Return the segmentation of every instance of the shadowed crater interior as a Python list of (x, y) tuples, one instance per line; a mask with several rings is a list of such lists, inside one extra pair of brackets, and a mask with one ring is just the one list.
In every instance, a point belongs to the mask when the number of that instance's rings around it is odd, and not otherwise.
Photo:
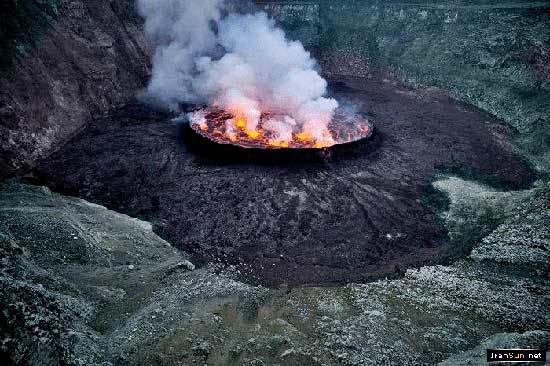
[(452, 251), (445, 231), (438, 222), (436, 214), (423, 204), (423, 198), (436, 174), (447, 167), (463, 166), (479, 175), (492, 177), (508, 187), (517, 188), (530, 184), (535, 177), (516, 155), (508, 141), (511, 132), (494, 117), (473, 107), (450, 98), (437, 90), (427, 89), (415, 90), (381, 78), (343, 78), (330, 84), (335, 97), (352, 102), (375, 122), (375, 134), (370, 138), (330, 152), (267, 154), (258, 154), (253, 150), (225, 147), (189, 135), (189, 130), (168, 122), (172, 116), (138, 104), (129, 105), (92, 124), (36, 169), (39, 179), (57, 190), (97, 201), (127, 213), (144, 217), (154, 222), (159, 232), (177, 246), (206, 259), (238, 265), (241, 270), (268, 284), (287, 283), (292, 284), (358, 280), (394, 271), (396, 265), (403, 267), (442, 260)]

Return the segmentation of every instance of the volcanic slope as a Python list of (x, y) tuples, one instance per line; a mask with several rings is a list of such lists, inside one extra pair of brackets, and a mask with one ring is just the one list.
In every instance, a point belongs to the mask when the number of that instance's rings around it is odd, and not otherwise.
[(129, 105), (92, 124), (46, 161), (35, 172), (40, 181), (57, 190), (102, 203), (112, 208), (153, 221), (161, 235), (175, 245), (205, 259), (238, 265), (241, 270), (268, 284), (288, 283), (293, 284), (361, 280), (417, 264), (435, 262), (453, 252), (446, 233), (426, 198), (434, 176), (439, 172), (450, 169), (490, 179), (503, 187), (518, 188), (528, 185), (536, 178), (514, 152), (509, 140), (512, 132), (494, 117), (471, 106), (452, 99), (437, 89), (415, 89), (381, 78), (346, 78), (331, 83), (331, 90), (337, 98), (351, 103), (373, 120), (376, 131), (371, 140), (353, 147), (350, 153), (320, 162), (301, 162), (255, 163), (249, 152), (246, 159), (232, 158), (231, 152), (218, 151), (214, 146), (182, 138), (182, 127), (168, 122), (170, 116), (138, 104)]

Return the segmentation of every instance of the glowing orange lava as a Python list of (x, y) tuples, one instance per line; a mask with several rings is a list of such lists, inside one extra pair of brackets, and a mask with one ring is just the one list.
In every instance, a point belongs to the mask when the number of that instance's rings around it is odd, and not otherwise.
[(254, 139), (258, 139), (260, 137), (261, 133), (257, 131), (250, 130), (246, 130), (245, 132), (249, 138)]
[(263, 123), (269, 120), (270, 114), (263, 114), (255, 130), (249, 129), (246, 118), (238, 117), (223, 111), (206, 108), (192, 113), (190, 120), (190, 125), (192, 129), (201, 135), (217, 143), (234, 145), (246, 148), (279, 149), (298, 148), (320, 149), (350, 142), (369, 137), (373, 131), (373, 125), (363, 116), (356, 114), (350, 114), (343, 111), (337, 110), (327, 129), (316, 135), (302, 131), (294, 131), (285, 139), (277, 138), (276, 134), (268, 129), (263, 127)]
[(244, 129), (246, 126), (246, 120), (242, 118), (240, 118), (236, 120), (236, 127), (241, 128), (239, 129)]
[(295, 133), (295, 137), (298, 141), (305, 142), (311, 141), (314, 139), (313, 135), (301, 132), (296, 134)]

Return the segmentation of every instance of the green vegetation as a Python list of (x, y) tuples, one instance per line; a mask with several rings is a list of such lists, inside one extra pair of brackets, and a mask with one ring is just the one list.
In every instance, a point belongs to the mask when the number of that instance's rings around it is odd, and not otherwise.
[(0, 39), (0, 78), (4, 77), (19, 59), (27, 55), (36, 42), (43, 33), (45, 29), (59, 13), (61, 6), (61, 0), (5, 0), (0, 3)]
[(539, 178), (547, 182), (550, 181), (550, 130), (548, 122), (541, 119), (531, 125), (529, 129), (516, 138), (516, 144), (525, 155), (529, 157), (539, 175)]

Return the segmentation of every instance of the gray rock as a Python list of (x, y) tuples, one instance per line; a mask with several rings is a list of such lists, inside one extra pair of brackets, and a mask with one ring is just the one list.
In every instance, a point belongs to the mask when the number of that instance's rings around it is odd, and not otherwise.
[(178, 262), (177, 265), (180, 269), (181, 268), (191, 271), (195, 270), (195, 265), (189, 261), (188, 260), (184, 260), (186, 261)]

